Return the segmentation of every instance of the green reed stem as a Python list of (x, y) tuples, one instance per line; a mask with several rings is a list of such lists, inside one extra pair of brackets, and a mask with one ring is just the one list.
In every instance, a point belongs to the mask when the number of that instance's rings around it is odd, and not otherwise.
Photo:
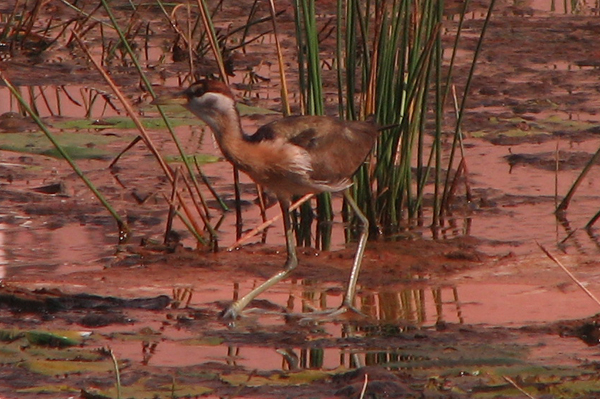
[[(302, 94), (303, 104), (302, 108), (305, 113), (311, 115), (324, 115), (324, 101), (323, 85), (321, 73), (320, 52), (315, 4), (315, 0), (295, 0), (295, 9), (296, 35), (297, 42), (299, 65), (299, 82)], [(324, 193), (317, 196), (317, 203), (318, 239), (321, 248), (329, 248), (330, 244), (331, 234), (324, 230), (333, 217), (330, 193)], [(301, 244), (309, 244), (311, 236), (310, 227), (313, 218), (312, 211), (309, 203), (305, 203), (301, 208), (301, 217), (300, 226), (297, 232)]]
[[(362, 167), (356, 175), (352, 194), (366, 214), (375, 230), (379, 227), (386, 233), (391, 234), (401, 229), (405, 219), (411, 224), (423, 214), (423, 205), (430, 173), (435, 173), (433, 224), (438, 226), (450, 182), (443, 183), (443, 171), (450, 170), (454, 160), (456, 148), (462, 144), (460, 126), (476, 63), (495, 0), (491, 4), (480, 35), (461, 104), (458, 108), (453, 138), (454, 144), (447, 168), (442, 162), (442, 136), (445, 99), (451, 87), (452, 77), (466, 6), (461, 16), (449, 66), (444, 68), (441, 34), (444, 8), (441, 2), (426, 0), (421, 2), (338, 0), (336, 6), (335, 67), (339, 116), (348, 120), (363, 119), (372, 114), (380, 125), (394, 127), (382, 131), (374, 150), (374, 161)], [(317, 35), (315, 2), (310, 0), (296, 0), (294, 4), (298, 53), (299, 82), (302, 98), (301, 104), (303, 111), (310, 114), (321, 110), (319, 103), (323, 97), (320, 89), (323, 84), (318, 63), (320, 49)], [(426, 121), (434, 120), (435, 131), (432, 139), (426, 135)]]
[(459, 109), (456, 122), (453, 142), (448, 164), (448, 173), (447, 173), (444, 187), (444, 191), (440, 208), (440, 212), (444, 212), (444, 210), (448, 205), (448, 198), (450, 187), (450, 171), (454, 161), (457, 146), (462, 143), (462, 136), (460, 133), (461, 126), (467, 99), (473, 77), (476, 65), (481, 49), (487, 28), (492, 15), (496, 0), (491, 0), (486, 18), (484, 21), (471, 64), (464, 90), (462, 100)]
[(600, 148), (599, 148), (590, 159), (587, 163), (570, 188), (568, 192), (556, 209), (555, 213), (566, 211), (577, 189), (580, 185), (587, 174), (600, 158)]

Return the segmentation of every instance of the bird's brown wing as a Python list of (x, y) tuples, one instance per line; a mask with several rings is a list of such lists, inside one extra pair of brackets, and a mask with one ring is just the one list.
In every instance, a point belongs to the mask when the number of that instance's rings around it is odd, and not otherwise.
[(297, 116), (282, 119), (261, 127), (252, 138), (264, 140), (268, 139), (283, 138), (289, 143), (305, 150), (310, 155), (312, 172), (309, 177), (314, 181), (322, 184), (335, 186), (349, 179), (364, 161), (373, 146), (378, 133), (377, 127), (372, 123), (342, 121), (336, 118), (321, 116)]
[(334, 133), (313, 139), (317, 143), (313, 144), (314, 148), (311, 152), (313, 171), (311, 177), (315, 180), (331, 180), (334, 185), (336, 180), (342, 181), (352, 177), (363, 163), (370, 152), (373, 146), (377, 136), (377, 128), (373, 125), (364, 123), (352, 122), (336, 123), (332, 126)]

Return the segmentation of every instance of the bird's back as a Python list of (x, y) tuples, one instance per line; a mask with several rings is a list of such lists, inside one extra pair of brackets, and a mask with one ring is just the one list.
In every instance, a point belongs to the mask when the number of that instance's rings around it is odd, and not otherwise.
[(253, 135), (248, 137), (248, 141), (258, 143), (262, 141), (278, 141), (295, 150), (307, 155), (310, 168), (306, 175), (314, 188), (313, 192), (328, 191), (339, 191), (350, 185), (352, 176), (366, 159), (374, 144), (378, 134), (378, 128), (374, 123), (343, 121), (336, 118), (323, 116), (291, 116), (272, 122), (262, 127)]

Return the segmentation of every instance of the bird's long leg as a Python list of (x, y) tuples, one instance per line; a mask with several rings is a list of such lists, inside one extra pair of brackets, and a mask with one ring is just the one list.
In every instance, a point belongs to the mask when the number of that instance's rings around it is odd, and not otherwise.
[(222, 317), (228, 319), (235, 319), (246, 306), (255, 298), (263, 292), (288, 276), (291, 271), (298, 265), (294, 236), (289, 209), (291, 204), (289, 198), (280, 198), (279, 200), (283, 216), (284, 227), (286, 236), (287, 258), (282, 271), (276, 274), (234, 303), (222, 314)]
[(360, 236), (357, 249), (346, 292), (342, 303), (339, 308), (329, 310), (313, 312), (306, 314), (302, 320), (312, 320), (323, 316), (327, 318), (333, 318), (346, 312), (349, 311), (365, 316), (362, 312), (355, 307), (353, 303), (356, 292), (356, 287), (362, 260), (368, 239), (369, 223), (367, 218), (362, 212), (350, 194), (348, 190), (344, 190), (344, 196), (348, 203), (361, 221), (361, 225)]
[(361, 266), (361, 264), (368, 238), (369, 226), (369, 222), (366, 216), (362, 212), (350, 194), (348, 188), (344, 192), (344, 196), (351, 207), (360, 220), (362, 225), (358, 245), (353, 264), (347, 289), (342, 306), (344, 306), (352, 308), (354, 299), (356, 292), (356, 286)]

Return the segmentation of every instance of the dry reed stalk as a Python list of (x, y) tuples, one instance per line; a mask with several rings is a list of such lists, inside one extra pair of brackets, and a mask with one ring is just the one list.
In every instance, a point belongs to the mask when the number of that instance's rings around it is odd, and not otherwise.
[(509, 377), (508, 376), (504, 376), (503, 378), (520, 392), (524, 395), (531, 399), (535, 399), (535, 397), (534, 397), (528, 393), (516, 384), (516, 382)]
[[(282, 214), (281, 213), (276, 216), (258, 226), (240, 238), (233, 244), (227, 248), (227, 251), (231, 251), (241, 246), (242, 245), (254, 236), (263, 231), (273, 223), (281, 218)], [(301, 198), (293, 204), (290, 207), (289, 211), (292, 212), (298, 208), (304, 203), (310, 199), (315, 195), (313, 194), (307, 194)]]
[(582, 282), (581, 282), (570, 272), (566, 266), (565, 266), (555, 257), (542, 245), (536, 241), (536, 243), (544, 253), (562, 269), (581, 289), (594, 301), (600, 306), (600, 300), (597, 299), (595, 295), (584, 286)]
[[(154, 144), (132, 106), (112, 79), (98, 62), (93, 57), (80, 37), (74, 30), (73, 32), (74, 36), (89, 59), (105, 80), (119, 99), (139, 131), (142, 138), (151, 152), (156, 158), (164, 173), (173, 185), (175, 180), (172, 171), (166, 163)], [(202, 231), (195, 221), (189, 208), (186, 204), (180, 192), (177, 192), (178, 199), (186, 215), (196, 230), (196, 232)], [(200, 214), (204, 221), (204, 215)], [(199, 233), (194, 236), (200, 237)], [(206, 228), (210, 228), (208, 224)]]

